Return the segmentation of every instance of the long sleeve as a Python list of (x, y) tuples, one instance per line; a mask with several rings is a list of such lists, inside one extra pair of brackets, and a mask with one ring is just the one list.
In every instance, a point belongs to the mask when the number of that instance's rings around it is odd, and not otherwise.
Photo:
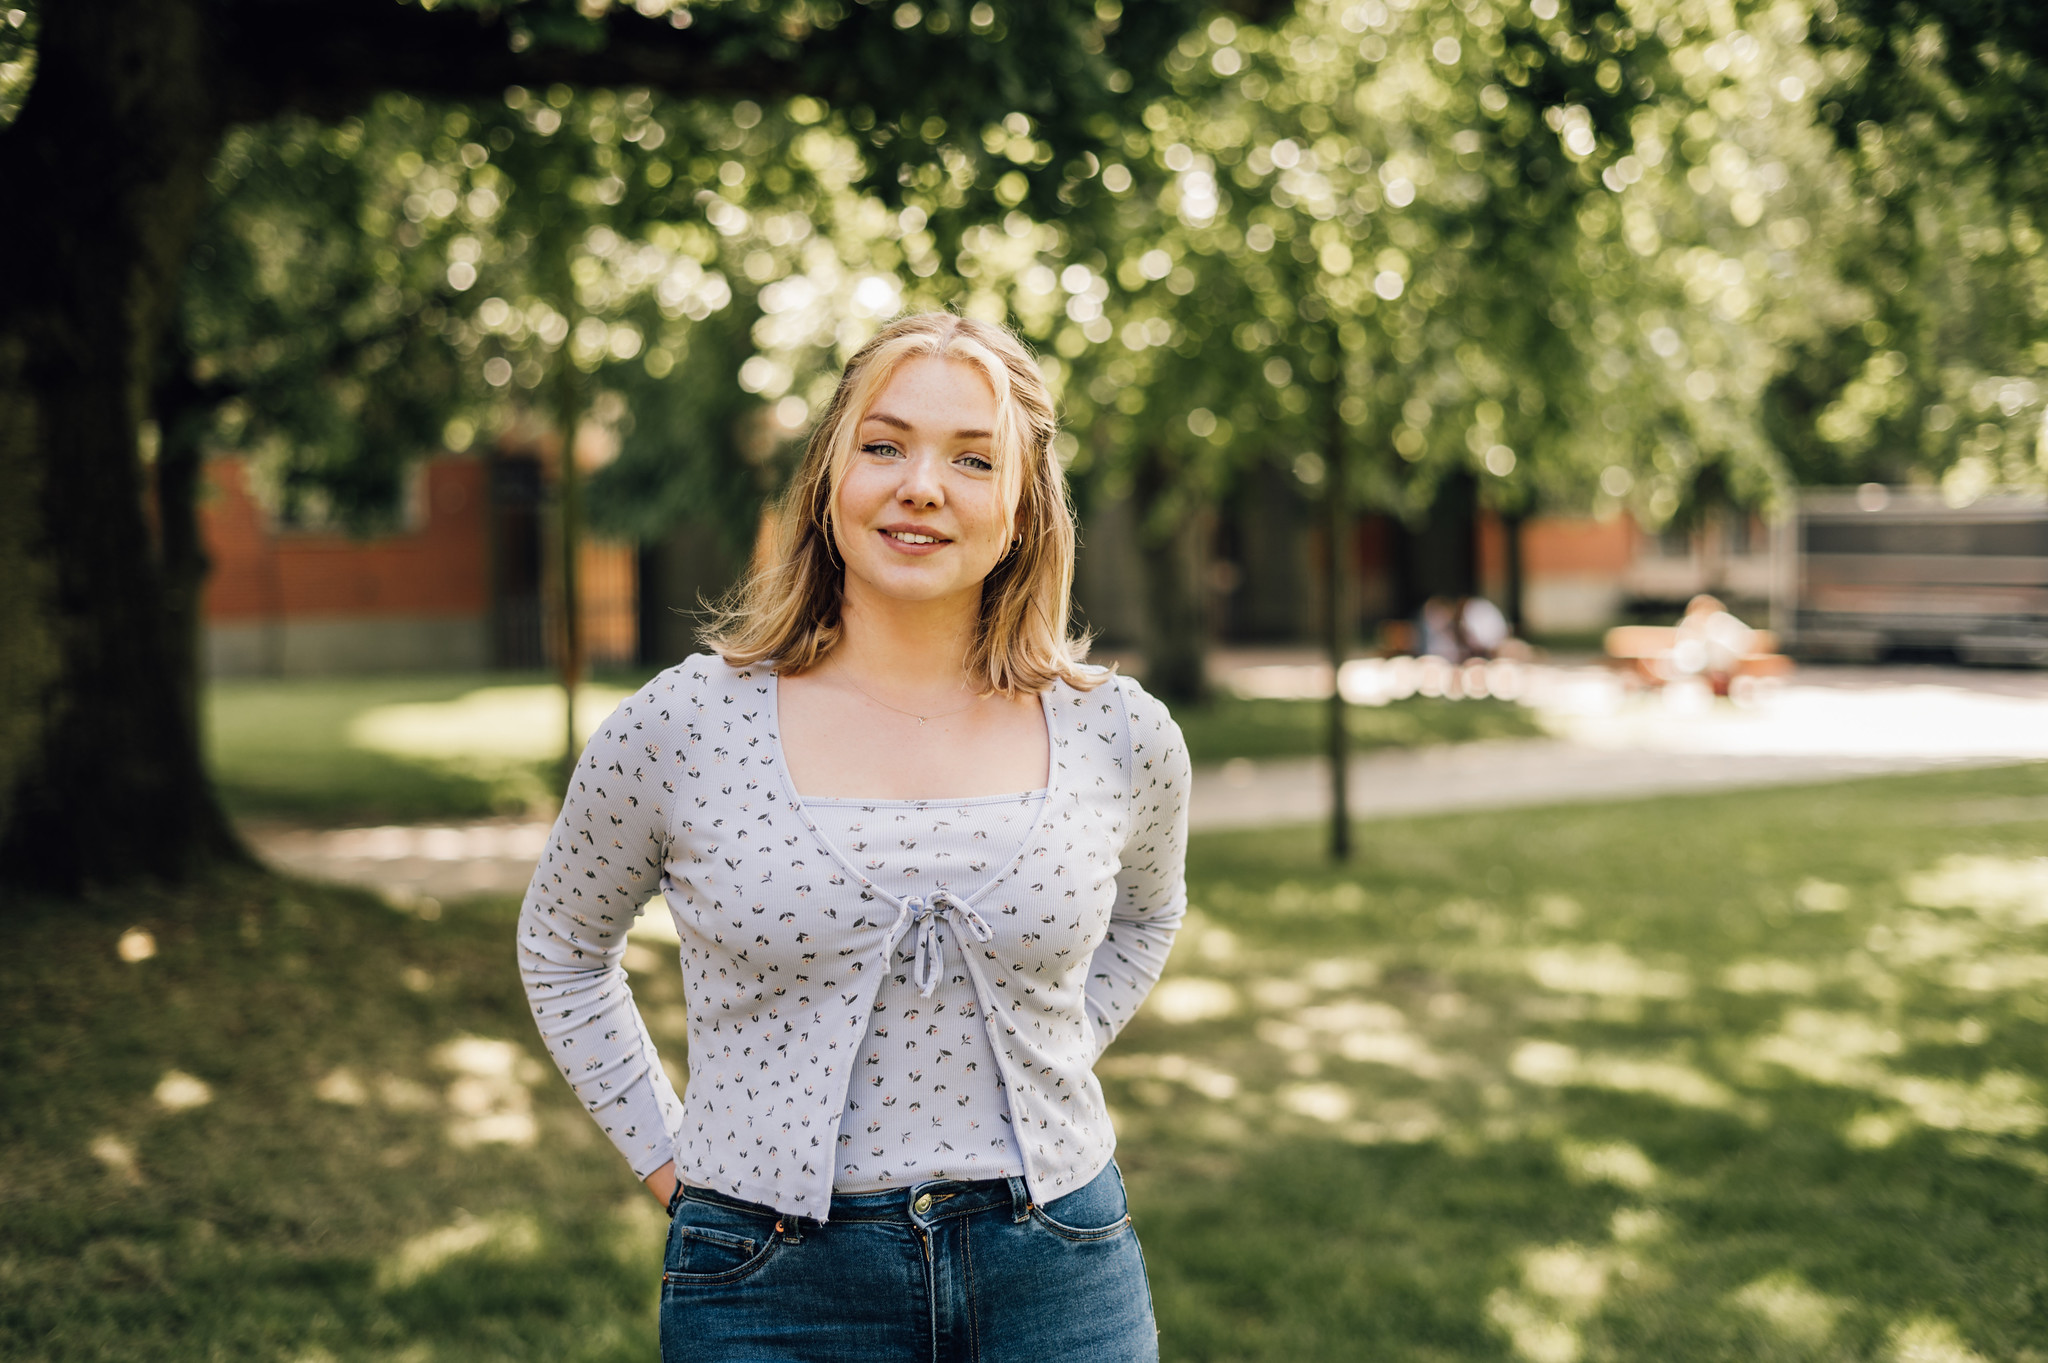
[(1185, 741), (1165, 706), (1127, 679), (1110, 682), (1121, 690), (1127, 714), (1132, 797), (1129, 835), (1121, 851), (1116, 900), (1107, 934), (1094, 954), (1086, 988), (1089, 1015), (1097, 1034), (1099, 1052), (1110, 1044), (1156, 984), (1187, 907), (1185, 872), (1191, 768)]
[(667, 675), (620, 706), (592, 737), (576, 768), (562, 808), (523, 903), (518, 925), (518, 955), (522, 981), (541, 1035), (562, 1073), (637, 1176), (645, 1177), (673, 1158), (683, 1111), (631, 995), (622, 961), (629, 930), (641, 907), (660, 886), (668, 842), (668, 813), (675, 795), (669, 783), (678, 755), (668, 711), (681, 706)]

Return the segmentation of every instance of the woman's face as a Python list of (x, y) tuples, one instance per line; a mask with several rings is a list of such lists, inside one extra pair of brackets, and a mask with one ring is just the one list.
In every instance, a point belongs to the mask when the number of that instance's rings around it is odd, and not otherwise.
[(979, 591), (983, 580), (1009, 548), (1011, 500), (1002, 495), (995, 470), (994, 437), (998, 410), (994, 393), (977, 368), (957, 359), (915, 358), (899, 364), (859, 424), (856, 450), (842, 479), (835, 504), (834, 526), (850, 593), (867, 591), (902, 602), (932, 602)]

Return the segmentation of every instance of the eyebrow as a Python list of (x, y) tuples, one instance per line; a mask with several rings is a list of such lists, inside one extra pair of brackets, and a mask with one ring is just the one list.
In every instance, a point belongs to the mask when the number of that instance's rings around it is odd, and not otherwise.
[[(914, 429), (910, 423), (902, 419), (883, 412), (872, 411), (863, 418), (863, 422), (870, 421), (880, 422), (906, 432)], [(982, 429), (969, 428), (957, 430), (953, 433), (955, 439), (992, 439), (992, 432)]]

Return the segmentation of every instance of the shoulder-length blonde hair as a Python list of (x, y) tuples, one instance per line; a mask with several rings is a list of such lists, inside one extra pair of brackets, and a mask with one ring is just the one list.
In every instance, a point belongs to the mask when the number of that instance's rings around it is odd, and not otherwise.
[(909, 359), (932, 358), (967, 362), (983, 376), (995, 395), (998, 413), (992, 448), (1000, 490), (1014, 507), (1007, 529), (1015, 544), (983, 580), (980, 620), (968, 659), (969, 677), (986, 692), (1036, 694), (1059, 680), (1085, 690), (1101, 683), (1107, 673), (1078, 667), (1088, 641), (1070, 633), (1070, 598), (1076, 539), (1073, 511), (1064, 475), (1051, 449), (1057, 422), (1050, 395), (1032, 356), (1005, 328), (935, 311), (901, 318), (884, 328), (851, 359), (827, 410), (811, 433), (800, 467), (776, 511), (774, 548), (719, 610), (704, 641), (735, 667), (768, 662), (785, 674), (797, 674), (820, 664), (842, 640), (843, 566), (834, 541), (833, 512), (842, 479), (858, 447), (858, 427), (897, 368)]

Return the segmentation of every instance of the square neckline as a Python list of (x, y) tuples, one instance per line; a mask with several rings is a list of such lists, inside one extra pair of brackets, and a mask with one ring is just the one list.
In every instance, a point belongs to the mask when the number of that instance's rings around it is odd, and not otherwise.
[[(1038, 695), (1048, 743), (1046, 784), (1041, 790), (984, 797), (965, 797), (966, 801), (1031, 799), (1035, 804), (1035, 817), (1018, 848), (999, 873), (963, 902), (971, 905), (1007, 882), (1044, 829), (1056, 794), (1060, 793), (1057, 717), (1053, 694), (1060, 683), (1056, 680)], [(788, 802), (817, 844), (867, 891), (900, 908), (900, 900), (871, 881), (831, 838), (820, 829), (810, 812), (811, 803), (797, 790), (782, 739), (780, 716), (780, 673), (770, 668), (766, 678), (769, 741)], [(959, 800), (872, 801), (856, 797), (821, 797), (817, 803), (877, 805), (896, 803), (920, 805), (963, 803)]]

